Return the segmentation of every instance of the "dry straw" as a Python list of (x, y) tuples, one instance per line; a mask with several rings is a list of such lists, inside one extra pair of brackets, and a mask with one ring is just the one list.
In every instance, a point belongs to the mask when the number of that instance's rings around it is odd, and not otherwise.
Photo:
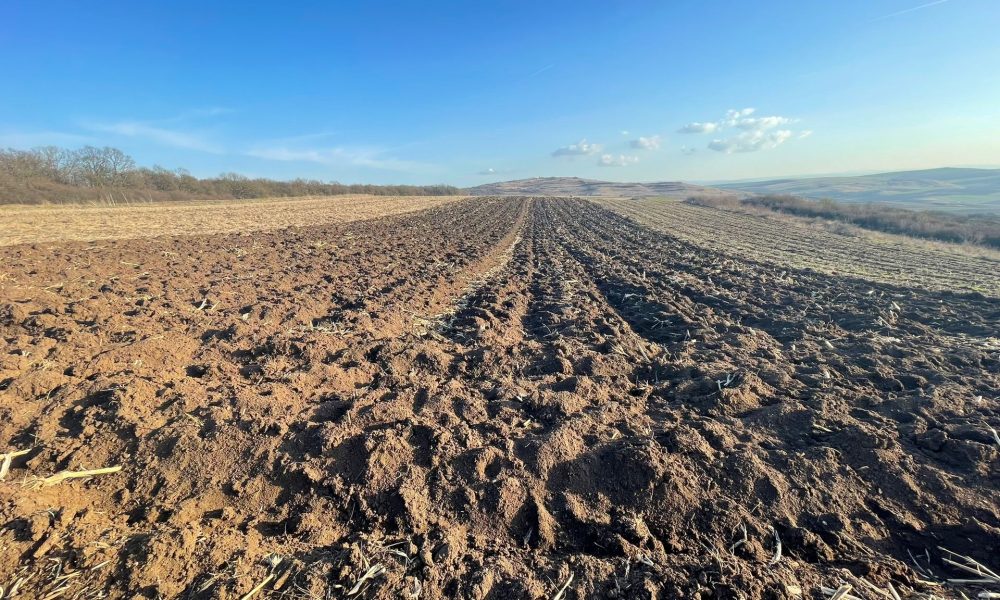
[(26, 480), (25, 486), (34, 489), (39, 489), (52, 486), (68, 480), (87, 478), (103, 475), (117, 473), (123, 468), (120, 464), (114, 466), (90, 470), (74, 471), (62, 471), (51, 476), (43, 478), (39, 477), (34, 477)]
[(0, 481), (3, 481), (9, 472), (13, 459), (27, 454), (31, 451), (30, 449), (26, 450), (13, 451), (0, 455)]

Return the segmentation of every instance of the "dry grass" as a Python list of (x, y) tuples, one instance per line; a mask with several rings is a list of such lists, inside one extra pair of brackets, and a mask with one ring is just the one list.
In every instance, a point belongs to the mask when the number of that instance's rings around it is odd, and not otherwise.
[(692, 205), (729, 210), (745, 211), (755, 214), (771, 211), (808, 219), (818, 219), (832, 223), (852, 225), (865, 230), (895, 234), (953, 244), (961, 244), (990, 248), (996, 250), (1000, 249), (1000, 219), (993, 215), (959, 215), (935, 211), (904, 209), (883, 204), (858, 204), (821, 200), (817, 201), (790, 196), (762, 196), (746, 198), (704, 196), (700, 195), (687, 198), (686, 202)]
[(654, 199), (640, 201), (617, 199), (597, 202), (642, 224), (698, 246), (784, 267), (813, 269), (822, 273), (863, 278), (875, 282), (951, 291), (976, 291), (988, 295), (1000, 295), (1000, 281), (995, 274), (1000, 264), (1000, 251), (982, 247), (953, 244), (861, 229), (852, 225), (837, 223), (837, 227), (850, 228), (846, 233), (816, 226), (807, 219), (770, 211), (736, 210), (708, 208), (674, 200)]
[(20, 205), (0, 206), (0, 220), (4, 225), (0, 232), (0, 247), (23, 243), (152, 237), (163, 235), (191, 235), (269, 230), (332, 223), (347, 222), (416, 211), (458, 200), (460, 196), (398, 196), (394, 197), (355, 195), (354, 196), (286, 198), (243, 201), (218, 201), (191, 203), (149, 204), (116, 207), (67, 205), (57, 206), (30, 206)]

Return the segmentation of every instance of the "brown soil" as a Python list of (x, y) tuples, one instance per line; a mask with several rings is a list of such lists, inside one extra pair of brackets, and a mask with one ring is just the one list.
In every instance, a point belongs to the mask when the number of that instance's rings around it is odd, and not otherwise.
[[(649, 228), (586, 200), (481, 197), (442, 205), (409, 215), (260, 233), (10, 246), (0, 250), (6, 281), (0, 283), (0, 451), (26, 449), (0, 487), (0, 585), (26, 598), (244, 598), (561, 598), (825, 598), (822, 588), (853, 584), (852, 597), (879, 598), (891, 584), (901, 597), (974, 595), (979, 588), (941, 583), (964, 574), (942, 562), (942, 546), (996, 568), (1000, 544), (1000, 449), (989, 428), (1000, 429), (999, 300), (982, 294), (935, 291), (797, 269), (710, 250), (670, 234), (669, 222)], [(32, 477), (116, 465), (121, 472), (34, 489)]]

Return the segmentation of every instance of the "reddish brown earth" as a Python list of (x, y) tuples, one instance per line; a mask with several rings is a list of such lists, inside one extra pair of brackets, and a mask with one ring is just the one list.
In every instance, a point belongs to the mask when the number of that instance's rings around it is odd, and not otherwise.
[[(17, 245), (0, 250), (0, 453), (21, 449), (0, 489), (0, 586), (22, 598), (625, 598), (825, 598), (824, 588), (853, 585), (853, 598), (916, 597), (971, 597), (988, 586), (947, 584), (947, 578), (972, 577), (943, 562), (945, 547), (995, 569), (1000, 565), (1000, 448), (990, 429), (1000, 429), (1000, 299), (974, 292), (933, 291), (787, 267), (714, 251), (670, 235), (670, 223), (652, 229), (586, 200), (480, 197), (401, 216), (259, 233)], [(118, 465), (120, 472), (35, 489), (35, 477)]]

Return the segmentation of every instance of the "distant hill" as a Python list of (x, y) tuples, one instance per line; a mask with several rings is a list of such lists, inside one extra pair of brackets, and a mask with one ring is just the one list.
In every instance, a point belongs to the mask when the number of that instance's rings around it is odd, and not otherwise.
[(747, 182), (732, 182), (711, 187), (679, 182), (660, 182), (642, 183), (612, 182), (572, 177), (542, 177), (486, 184), (467, 189), (466, 193), (474, 195), (536, 195), (569, 196), (646, 197), (654, 196), (684, 199), (692, 196), (733, 195), (740, 196), (774, 194), (819, 199), (824, 198), (853, 203), (884, 203), (915, 210), (938, 210), (961, 213), (989, 212), (1000, 213), (1000, 169), (939, 168), (926, 170), (894, 172), (869, 175), (807, 178), (793, 178)]
[(683, 199), (693, 195), (720, 194), (732, 193), (708, 187), (679, 182), (624, 183), (585, 179), (574, 177), (540, 177), (481, 185), (465, 190), (471, 195), (530, 195), (575, 196), (639, 197), (659, 196)]
[(860, 203), (875, 202), (891, 204), (904, 208), (961, 212), (1000, 212), (1000, 169), (950, 168), (895, 172), (858, 176), (805, 178), (719, 184), (719, 188), (756, 194), (774, 194), (791, 195), (809, 198), (827, 198), (845, 202)]

